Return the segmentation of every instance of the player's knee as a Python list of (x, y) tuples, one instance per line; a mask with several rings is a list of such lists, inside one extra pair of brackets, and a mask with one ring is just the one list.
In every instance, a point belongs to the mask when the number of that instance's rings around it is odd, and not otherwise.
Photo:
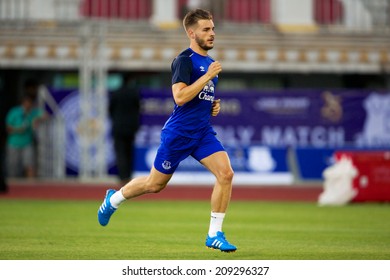
[(146, 187), (148, 193), (158, 193), (165, 188), (166, 184), (150, 183), (152, 184), (147, 184)]
[(231, 183), (233, 179), (234, 173), (234, 171), (230, 168), (226, 168), (228, 169), (221, 170), (218, 176), (218, 180), (222, 183)]

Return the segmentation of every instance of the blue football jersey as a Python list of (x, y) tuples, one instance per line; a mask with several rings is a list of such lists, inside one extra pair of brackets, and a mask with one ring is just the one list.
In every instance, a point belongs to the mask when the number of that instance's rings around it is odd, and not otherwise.
[[(210, 123), (211, 113), (215, 90), (218, 80), (218, 75), (208, 82), (208, 83), (192, 100), (181, 106), (175, 104), (174, 109), (170, 117), (164, 125), (163, 130), (168, 130), (186, 137), (198, 139), (200, 137), (206, 132), (212, 129)], [(193, 83), (206, 73), (210, 64), (214, 61), (210, 56), (203, 56), (195, 52), (190, 47), (178, 55), (173, 61), (171, 66), (172, 74), (172, 84), (180, 82), (190, 85)]]

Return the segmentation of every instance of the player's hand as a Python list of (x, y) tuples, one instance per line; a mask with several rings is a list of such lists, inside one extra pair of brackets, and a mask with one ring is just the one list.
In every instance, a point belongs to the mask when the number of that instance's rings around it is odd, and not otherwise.
[(211, 111), (212, 116), (217, 116), (219, 114), (221, 106), (220, 105), (220, 101), (222, 100), (218, 99), (216, 100), (214, 100), (212, 104), (212, 113)]
[(212, 79), (216, 76), (222, 71), (222, 67), (220, 62), (216, 61), (212, 63), (209, 66), (207, 73), (209, 75), (210, 79)]

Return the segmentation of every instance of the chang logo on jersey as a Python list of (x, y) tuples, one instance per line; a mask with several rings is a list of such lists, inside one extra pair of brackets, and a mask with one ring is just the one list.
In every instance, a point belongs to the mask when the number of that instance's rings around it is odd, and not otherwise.
[(213, 82), (211, 81), (209, 81), (208, 84), (205, 85), (203, 89), (199, 94), (198, 96), (199, 98), (200, 99), (212, 102), (214, 101), (214, 89), (215, 87)]

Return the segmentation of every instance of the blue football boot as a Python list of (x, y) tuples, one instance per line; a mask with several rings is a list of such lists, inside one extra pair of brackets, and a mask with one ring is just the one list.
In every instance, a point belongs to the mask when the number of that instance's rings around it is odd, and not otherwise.
[(110, 218), (112, 215), (117, 209), (112, 206), (110, 202), (110, 197), (116, 192), (114, 189), (111, 189), (107, 190), (105, 198), (103, 202), (98, 211), (98, 220), (100, 224), (100, 225), (105, 226), (109, 223)]
[(206, 246), (212, 249), (218, 249), (222, 251), (223, 252), (235, 252), (237, 249), (234, 245), (230, 244), (226, 239), (223, 232), (218, 231), (217, 234), (217, 236), (213, 237), (211, 237), (207, 236), (206, 242)]

